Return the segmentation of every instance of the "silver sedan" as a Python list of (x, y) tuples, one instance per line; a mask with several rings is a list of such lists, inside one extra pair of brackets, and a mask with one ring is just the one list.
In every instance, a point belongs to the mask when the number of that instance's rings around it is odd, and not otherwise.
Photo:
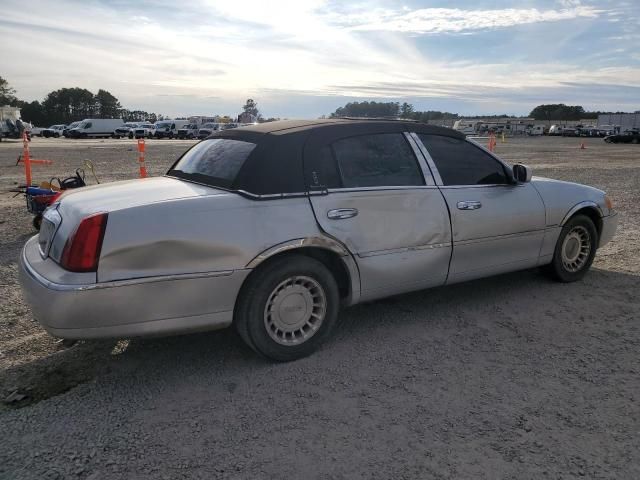
[(348, 119), (276, 122), (217, 132), (184, 153), (163, 177), (112, 183), (67, 192), (45, 212), (40, 235), (27, 241), (20, 258), (21, 284), (36, 319), (54, 336), (77, 339), (172, 334), (234, 326), (247, 344), (262, 355), (282, 362), (312, 353), (334, 329), (339, 308), (392, 295), (540, 266), (561, 283), (579, 280), (588, 272), (597, 249), (613, 238), (617, 223), (617, 215), (605, 193), (590, 186), (533, 177), (526, 165), (510, 165), (453, 130), (409, 122)]

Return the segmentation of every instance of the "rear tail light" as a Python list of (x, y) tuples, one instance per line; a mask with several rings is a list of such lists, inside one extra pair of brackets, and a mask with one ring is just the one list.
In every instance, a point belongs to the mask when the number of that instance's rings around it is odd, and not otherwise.
[(75, 272), (92, 272), (97, 271), (98, 263), (107, 222), (108, 217), (107, 213), (100, 213), (87, 217), (82, 220), (73, 234), (68, 238), (63, 251), (61, 259), (61, 266), (67, 270)]

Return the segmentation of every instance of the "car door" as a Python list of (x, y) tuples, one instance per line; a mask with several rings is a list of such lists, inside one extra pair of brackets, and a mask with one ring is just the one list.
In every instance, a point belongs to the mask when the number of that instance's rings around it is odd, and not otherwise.
[(450, 211), (453, 235), (453, 252), (447, 284), (503, 272), (533, 267), (537, 264), (545, 228), (545, 209), (543, 201), (531, 183), (513, 183), (505, 165), (488, 152), (469, 140), (439, 135), (417, 134), (413, 136), (425, 154), (427, 162), (432, 168), (436, 182), (440, 187)]
[(361, 280), (361, 299), (365, 300), (443, 284), (446, 279), (451, 252), (451, 236), (449, 219), (445, 203), (412, 139), (399, 131), (392, 132), (363, 133), (355, 136), (341, 136), (322, 134), (309, 139), (305, 148), (305, 168), (311, 193), (309, 197), (316, 219), (323, 231), (345, 244), (354, 256), (359, 268)]

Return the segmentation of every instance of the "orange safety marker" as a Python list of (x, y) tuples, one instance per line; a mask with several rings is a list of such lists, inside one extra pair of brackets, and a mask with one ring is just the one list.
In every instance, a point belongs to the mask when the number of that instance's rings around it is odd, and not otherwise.
[(27, 132), (23, 132), (23, 159), (25, 167), (25, 171), (26, 183), (27, 187), (31, 186), (32, 178), (31, 173), (31, 161), (29, 152)]
[(494, 133), (490, 133), (489, 138), (488, 145), (488, 149), (490, 152), (494, 152), (495, 151), (496, 143), (496, 138)]
[(145, 141), (143, 137), (138, 140), (138, 148), (139, 156), (138, 154), (139, 168), (139, 172), (140, 178), (147, 178), (147, 173), (145, 165)]
[(54, 162), (50, 160), (38, 159), (34, 159), (30, 157), (30, 153), (29, 149), (28, 138), (26, 132), (23, 132), (23, 152), (19, 155), (17, 160), (16, 165), (28, 158), (30, 165), (37, 164), (46, 165), (50, 165)]

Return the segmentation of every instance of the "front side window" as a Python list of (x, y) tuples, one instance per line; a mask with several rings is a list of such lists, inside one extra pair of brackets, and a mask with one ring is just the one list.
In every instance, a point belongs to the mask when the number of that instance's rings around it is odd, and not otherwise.
[(218, 187), (230, 188), (244, 163), (256, 146), (254, 143), (223, 138), (204, 140), (188, 151), (183, 156), (168, 173), (168, 175), (195, 181)]
[(384, 133), (352, 137), (339, 140), (333, 143), (332, 147), (344, 188), (388, 186), (413, 186), (424, 185), (424, 180), (416, 159), (408, 143), (401, 133)]
[(417, 134), (426, 147), (438, 170), (444, 185), (476, 185), (499, 184), (509, 184), (509, 179), (506, 174), (504, 166), (497, 160), (477, 146), (463, 139), (437, 135)]

